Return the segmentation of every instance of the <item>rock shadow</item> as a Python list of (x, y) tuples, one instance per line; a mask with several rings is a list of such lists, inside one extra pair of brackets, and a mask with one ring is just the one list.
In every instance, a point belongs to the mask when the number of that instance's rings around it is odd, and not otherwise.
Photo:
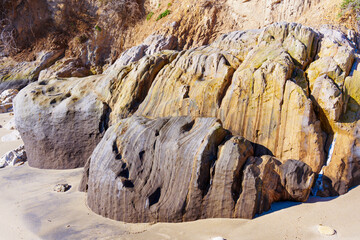
[(267, 211), (260, 214), (256, 214), (254, 218), (254, 219), (260, 217), (276, 212), (282, 210), (295, 206), (302, 204), (303, 204), (302, 202), (286, 201), (278, 201), (280, 202), (275, 202), (271, 204), (271, 206), (270, 210)]

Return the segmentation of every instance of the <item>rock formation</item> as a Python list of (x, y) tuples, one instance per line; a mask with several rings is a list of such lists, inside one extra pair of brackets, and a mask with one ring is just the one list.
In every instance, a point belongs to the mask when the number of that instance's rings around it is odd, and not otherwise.
[[(122, 120), (110, 128), (91, 156), (88, 186), (88, 197), (87, 201), (90, 208), (97, 213), (110, 218), (127, 222), (150, 222), (154, 221), (175, 222), (195, 220), (200, 218), (217, 217), (235, 217), (252, 218), (255, 214), (268, 210), (273, 201), (289, 199), (299, 201), (307, 200), (314, 179), (314, 175), (310, 167), (300, 161), (289, 160), (282, 164), (270, 157), (261, 159), (249, 158), (254, 152), (251, 143), (240, 137), (232, 137), (215, 118), (198, 118), (184, 117), (160, 118), (153, 120), (141, 117), (133, 117)], [(241, 172), (245, 163), (244, 174)]]
[(105, 75), (97, 75), (84, 78), (79, 78), (40, 80), (27, 86), (15, 99), (15, 106), (16, 124), (26, 146), (30, 166), (41, 168), (65, 169), (69, 168), (82, 167), (101, 138), (109, 125), (110, 117), (117, 116), (125, 117), (135, 111), (149, 89), (153, 79), (161, 68), (175, 57), (177, 53), (171, 52), (147, 56), (136, 63), (124, 67), (120, 61), (115, 64), (116, 66)]
[(222, 36), (211, 44), (182, 51), (168, 50), (148, 55), (154, 49), (162, 50), (173, 47), (171, 38), (154, 38), (154, 48), (147, 44), (132, 48), (102, 74), (83, 78), (45, 78), (22, 89), (15, 99), (16, 124), (24, 140), (30, 166), (45, 168), (70, 168), (87, 165), (80, 189), (88, 192), (88, 205), (95, 212), (110, 218), (130, 222), (167, 221), (171, 222), (186, 221), (210, 217), (240, 217), (249, 218), (270, 208), (272, 202), (283, 200), (306, 201), (315, 180), (320, 188), (315, 193), (322, 196), (342, 194), (360, 182), (359, 145), (359, 58), (355, 44), (339, 31), (328, 29), (315, 30), (298, 24), (277, 23), (259, 30), (233, 32)]
[(315, 55), (316, 35), (313, 30), (296, 24), (275, 24), (262, 31), (230, 34), (217, 40), (213, 46), (199, 48), (183, 52), (170, 64), (159, 73), (143, 103), (139, 107), (138, 114), (150, 117), (179, 116), (187, 115), (217, 117), (223, 121), (225, 127), (239, 135), (266, 148), (259, 147), (255, 149), (256, 155), (272, 154), (282, 159), (301, 159), (312, 167), (314, 171), (319, 172), (324, 162), (323, 145), (323, 135), (320, 124), (315, 115), (311, 101), (308, 96), (307, 84), (303, 71)]

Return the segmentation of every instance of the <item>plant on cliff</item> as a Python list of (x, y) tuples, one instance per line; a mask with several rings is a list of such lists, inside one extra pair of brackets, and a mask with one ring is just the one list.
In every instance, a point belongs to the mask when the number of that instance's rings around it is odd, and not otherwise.
[(150, 14), (149, 12), (146, 18), (148, 20), (152, 19), (151, 18), (154, 14), (154, 12), (150, 12)]
[(169, 9), (167, 9), (162, 13), (160, 14), (156, 20), (157, 21), (165, 17), (171, 13)]

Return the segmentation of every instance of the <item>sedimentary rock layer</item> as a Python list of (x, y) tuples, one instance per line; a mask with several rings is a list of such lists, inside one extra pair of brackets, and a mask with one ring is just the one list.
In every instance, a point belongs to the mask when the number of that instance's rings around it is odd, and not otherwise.
[(90, 164), (87, 201), (90, 208), (97, 213), (110, 218), (127, 222), (150, 222), (154, 221), (173, 222), (187, 221), (211, 217), (237, 217), (252, 218), (255, 214), (268, 210), (273, 201), (292, 199), (296, 201), (303, 201), (307, 199), (314, 179), (314, 175), (310, 167), (300, 161), (292, 160), (287, 161), (283, 164), (279, 161), (270, 157), (257, 158), (249, 157), (254, 153), (251, 143), (241, 137), (232, 137), (230, 133), (223, 128), (219, 120), (212, 118), (200, 118), (184, 117), (162, 118), (154, 120), (135, 116), (123, 120), (109, 128), (104, 137), (92, 154)]

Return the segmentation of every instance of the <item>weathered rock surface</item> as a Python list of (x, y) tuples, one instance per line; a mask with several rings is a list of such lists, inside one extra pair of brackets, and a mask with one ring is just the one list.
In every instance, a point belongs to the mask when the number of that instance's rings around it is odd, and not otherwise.
[(123, 52), (120, 56), (105, 72), (105, 74), (110, 72), (115, 69), (119, 69), (131, 63), (139, 60), (143, 57), (147, 55), (152, 55), (159, 52), (166, 50), (172, 50), (176, 49), (177, 45), (177, 39), (172, 36), (166, 37), (159, 35), (151, 35), (145, 39), (141, 45), (135, 46)]
[[(152, 55), (146, 56), (139, 61), (126, 67), (115, 68), (106, 75), (99, 75), (82, 78), (57, 79), (43, 80), (29, 85), (15, 98), (15, 110), (16, 124), (28, 151), (29, 164), (34, 167), (45, 168), (71, 168), (83, 166), (109, 125), (110, 120), (126, 117), (134, 112), (147, 93), (156, 74), (176, 56), (176, 52), (171, 51)], [(46, 155), (46, 158), (40, 157)]]
[(22, 145), (17, 148), (4, 154), (0, 159), (0, 168), (2, 168), (8, 166), (14, 166), (19, 165), (27, 161), (27, 156), (26, 154), (24, 145)]
[(282, 164), (268, 156), (262, 159), (250, 157), (254, 152), (251, 143), (240, 137), (232, 137), (230, 133), (224, 129), (219, 121), (214, 118), (200, 118), (184, 117), (162, 118), (154, 120), (136, 116), (121, 121), (110, 128), (91, 156), (88, 186), (88, 206), (97, 213), (113, 219), (129, 222), (148, 222), (157, 221), (174, 222), (195, 220), (200, 218), (217, 217), (243, 217), (252, 218), (256, 213), (260, 213), (268, 209), (273, 201), (286, 200), (305, 201), (309, 194), (314, 178), (311, 168), (304, 163), (294, 160), (289, 160)]
[[(90, 157), (80, 189), (88, 192), (88, 205), (97, 213), (110, 218), (130, 222), (167, 221), (171, 222), (186, 221), (210, 217), (240, 217), (249, 218), (270, 208), (272, 202), (283, 200), (305, 201), (308, 197), (315, 178), (320, 179), (322, 188), (315, 192), (323, 197), (345, 193), (351, 187), (360, 183), (359, 127), (360, 111), (359, 57), (353, 44), (342, 34), (333, 30), (316, 30), (296, 24), (281, 23), (271, 25), (264, 29), (226, 34), (210, 45), (182, 51), (162, 51), (149, 56), (141, 46), (109, 68), (104, 74), (84, 78), (46, 79), (30, 85), (20, 92), (15, 101), (16, 122), (27, 148), (30, 165), (45, 168), (70, 168), (83, 165)], [(146, 54), (137, 61), (138, 55)]]
[(29, 165), (34, 167), (43, 168), (55, 168), (59, 169), (70, 168), (74, 168), (84, 166), (85, 162), (99, 141), (107, 128), (109, 111), (109, 107), (99, 99), (92, 89), (95, 89), (96, 78), (89, 78), (83, 79), (52, 80), (48, 82), (38, 82), (30, 84), (18, 94), (14, 101), (15, 117), (16, 126), (21, 135), (27, 150)]
[(85, 77), (93, 74), (91, 72), (88, 68), (86, 68), (80, 59), (76, 59), (70, 58), (68, 59), (62, 59), (54, 63), (52, 66), (41, 71), (39, 74), (38, 80), (41, 81), (53, 78), (60, 78), (79, 77)]
[(359, 128), (359, 105), (360, 99), (358, 93), (360, 89), (358, 74), (359, 66), (358, 54), (355, 53), (356, 48), (352, 42), (347, 39), (344, 35), (337, 31), (326, 29), (320, 29), (320, 32), (323, 36), (319, 42), (318, 58), (310, 64), (309, 68), (306, 70), (308, 78), (311, 95), (315, 108), (315, 110), (322, 124), (322, 128), (327, 135), (327, 141), (326, 148), (327, 160), (322, 172), (321, 180), (322, 185), (317, 195), (325, 196), (343, 194), (350, 188), (360, 184), (360, 155), (358, 150)]
[(272, 202), (284, 200), (302, 201), (306, 201), (310, 193), (310, 190), (314, 181), (314, 174), (309, 166), (302, 162), (294, 160), (288, 160), (283, 164), (278, 160), (270, 156), (264, 156), (260, 158), (253, 157), (249, 158), (244, 167), (244, 175), (242, 183), (242, 190), (235, 208), (235, 217), (246, 218), (253, 218), (257, 214), (269, 210)]
[(260, 31), (240, 32), (229, 34), (222, 37), (211, 46), (197, 48), (179, 53), (178, 57), (163, 69), (156, 78), (148, 94), (136, 114), (152, 117), (179, 116), (189, 115), (194, 116), (219, 117), (223, 122), (225, 127), (253, 142), (265, 147), (259, 147), (255, 149), (256, 155), (272, 154), (282, 159), (300, 159), (310, 165), (314, 171), (319, 172), (324, 162), (323, 143), (323, 134), (313, 109), (312, 103), (308, 96), (308, 88), (303, 70), (311, 61), (315, 54), (316, 42), (318, 37), (312, 29), (296, 24), (274, 24)]
[(35, 61), (29, 62), (12, 63), (10, 62), (8, 67), (3, 67), (2, 65), (0, 77), (0, 82), (11, 81), (11, 82), (21, 80), (33, 81), (38, 79), (41, 70), (49, 67), (64, 54), (64, 50), (56, 50), (43, 52), (38, 53)]

